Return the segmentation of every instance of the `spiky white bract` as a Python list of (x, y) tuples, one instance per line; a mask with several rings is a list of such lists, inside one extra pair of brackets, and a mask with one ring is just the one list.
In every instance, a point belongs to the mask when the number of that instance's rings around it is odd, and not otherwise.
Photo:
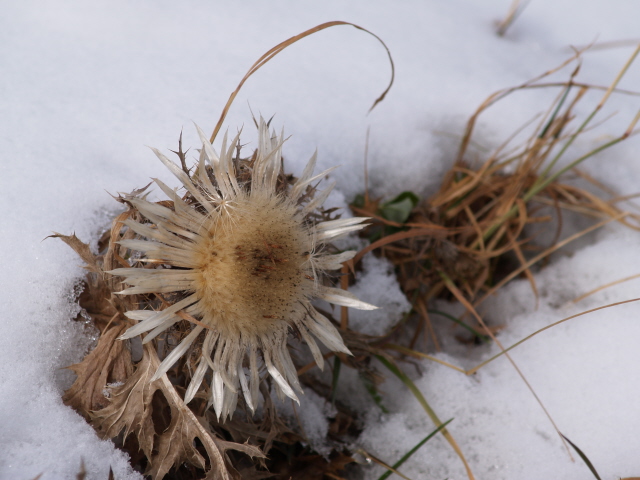
[(147, 332), (142, 342), (148, 342), (184, 318), (183, 312), (195, 319), (190, 332), (163, 360), (154, 378), (161, 377), (196, 341), (201, 342), (200, 357), (185, 396), (187, 403), (195, 396), (207, 373), (211, 369), (210, 403), (223, 421), (234, 413), (240, 391), (252, 412), (257, 407), (260, 372), (263, 365), (273, 380), (279, 397), (287, 396), (297, 401), (296, 391), (302, 392), (287, 346), (289, 330), (295, 330), (308, 345), (318, 366), (323, 367), (324, 359), (314, 337), (333, 351), (350, 353), (333, 324), (313, 307), (312, 299), (319, 298), (335, 304), (364, 310), (377, 308), (342, 290), (321, 285), (319, 278), (326, 271), (339, 269), (354, 253), (327, 254), (324, 247), (326, 243), (363, 227), (364, 218), (351, 218), (314, 223), (308, 215), (322, 205), (333, 185), (308, 200), (307, 187), (323, 178), (331, 169), (313, 176), (316, 158), (314, 154), (296, 183), (289, 187), (278, 186), (281, 167), (281, 149), (285, 138), (270, 132), (266, 123), (260, 119), (258, 146), (250, 164), (250, 175), (241, 175), (238, 161), (233, 159), (239, 140), (239, 135), (229, 143), (225, 135), (219, 157), (201, 130), (196, 126), (203, 145), (197, 170), (190, 176), (156, 149), (155, 154), (180, 181), (189, 194), (188, 202), (158, 179), (154, 181), (173, 203), (173, 209), (135, 196), (128, 200), (147, 221), (126, 220), (125, 224), (143, 239), (121, 241), (121, 245), (142, 253), (148, 268), (121, 268), (109, 272), (123, 277), (128, 286), (121, 294), (175, 294), (179, 300), (160, 311), (140, 310), (126, 312), (127, 318), (140, 321), (121, 337), (127, 339)]

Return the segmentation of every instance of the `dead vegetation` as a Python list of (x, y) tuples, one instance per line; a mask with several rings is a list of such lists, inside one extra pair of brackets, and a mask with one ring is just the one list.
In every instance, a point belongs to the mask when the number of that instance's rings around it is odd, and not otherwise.
[[(190, 318), (181, 322), (157, 339), (142, 346), (141, 358), (134, 363), (130, 344), (118, 338), (135, 323), (124, 314), (134, 308), (163, 309), (169, 300), (159, 294), (115, 295), (124, 288), (118, 277), (105, 273), (119, 266), (128, 266), (136, 262), (131, 250), (119, 244), (121, 240), (133, 238), (137, 235), (122, 222), (139, 214), (124, 196), (118, 199), (130, 208), (118, 216), (99, 242), (100, 254), (94, 255), (87, 246), (74, 236), (55, 235), (76, 251), (84, 261), (88, 272), (79, 302), (100, 332), (97, 344), (81, 363), (69, 367), (76, 373), (77, 379), (63, 397), (64, 401), (84, 416), (102, 437), (112, 439), (129, 454), (134, 467), (155, 479), (176, 478), (236, 479), (241, 478), (321, 478), (325, 475), (338, 475), (342, 468), (354, 460), (339, 445), (357, 434), (351, 413), (339, 408), (332, 424), (336, 447), (328, 459), (313, 453), (306, 445), (304, 433), (298, 425), (289, 425), (280, 418), (272, 401), (270, 388), (263, 381), (261, 389), (263, 400), (262, 413), (258, 421), (254, 421), (246, 408), (236, 414), (231, 422), (219, 422), (214, 412), (206, 406), (210, 393), (200, 392), (188, 407), (182, 399), (194, 369), (189, 360), (179, 362), (165, 375), (153, 381), (160, 362), (159, 354), (164, 357), (189, 331)], [(355, 352), (361, 347), (355, 334), (347, 342)], [(286, 189), (291, 178), (283, 175), (281, 185)], [(163, 201), (163, 207), (174, 208), (171, 201)]]
[[(368, 252), (376, 250), (395, 265), (401, 286), (424, 322), (420, 327), (432, 333), (427, 307), (433, 298), (457, 299), (472, 313), (487, 298), (513, 278), (527, 277), (534, 294), (538, 294), (532, 270), (547, 261), (552, 253), (577, 238), (611, 221), (616, 221), (635, 230), (640, 230), (640, 216), (618, 206), (628, 198), (620, 198), (578, 168), (583, 161), (637, 133), (638, 114), (622, 134), (575, 159), (567, 160), (572, 143), (591, 127), (590, 122), (612, 94), (634, 55), (614, 82), (607, 89), (576, 82), (582, 51), (558, 67), (525, 84), (497, 92), (486, 99), (468, 121), (454, 165), (445, 175), (438, 192), (421, 203), (412, 192), (404, 192), (391, 201), (371, 200), (366, 192), (351, 206), (355, 214), (373, 217), (373, 223), (366, 234), (373, 242), (353, 259), (356, 263)], [(520, 90), (542, 88), (556, 89), (559, 93), (522, 145), (512, 146), (512, 140), (521, 130), (517, 131), (477, 166), (469, 148), (478, 116), (493, 104)], [(562, 239), (563, 217), (568, 211), (593, 220), (593, 224), (581, 232)], [(576, 118), (575, 109), (588, 92), (604, 90), (602, 99), (588, 117), (581, 121)], [(564, 83), (542, 82), (547, 77), (571, 63), (579, 63)], [(570, 176), (581, 179), (589, 184), (589, 189), (564, 179)], [(546, 246), (535, 240), (543, 233), (553, 238)], [(469, 325), (479, 335), (487, 335), (482, 324)]]
[[(450, 318), (481, 342), (493, 339), (496, 327), (488, 327), (477, 312), (478, 305), (510, 280), (524, 275), (537, 295), (532, 269), (569, 242), (613, 220), (638, 230), (638, 217), (619, 206), (620, 199), (612, 196), (577, 168), (581, 162), (636, 133), (637, 115), (623, 134), (572, 161), (567, 161), (572, 143), (590, 127), (591, 121), (617, 87), (623, 69), (591, 114), (576, 126), (575, 106), (589, 93), (600, 88), (576, 82), (577, 67), (565, 83), (543, 83), (543, 79), (581, 57), (579, 52), (561, 66), (525, 84), (493, 94), (469, 119), (456, 160), (437, 193), (422, 203), (409, 191), (385, 203), (365, 195), (351, 207), (356, 214), (373, 217), (372, 225), (366, 233), (371, 242), (342, 270), (342, 288), (348, 288), (349, 274), (366, 254), (376, 250), (394, 264), (401, 285), (414, 310), (382, 337), (370, 337), (350, 330), (346, 307), (335, 320), (328, 312), (322, 312), (340, 327), (345, 343), (355, 356), (327, 353), (323, 357), (333, 360), (332, 384), (321, 384), (308, 373), (315, 364), (296, 364), (302, 383), (337, 406), (335, 415), (328, 419), (332, 453), (323, 457), (312, 450), (299, 423), (279, 417), (267, 385), (262, 382), (263, 414), (255, 421), (241, 407), (229, 422), (220, 423), (207, 405), (205, 395), (199, 393), (189, 407), (182, 400), (190, 378), (189, 360), (181, 361), (158, 380), (150, 381), (163, 355), (185, 335), (191, 318), (179, 323), (167, 334), (141, 347), (140, 359), (133, 360), (131, 347), (117, 338), (134, 323), (123, 314), (144, 304), (158, 310), (172, 299), (143, 295), (115, 296), (123, 287), (117, 278), (104, 273), (118, 267), (130, 268), (132, 252), (117, 244), (136, 235), (122, 223), (138, 214), (132, 206), (115, 219), (111, 229), (100, 239), (98, 255), (74, 236), (57, 235), (80, 255), (88, 271), (80, 303), (101, 333), (97, 345), (81, 363), (70, 367), (79, 376), (64, 397), (65, 403), (80, 412), (104, 438), (110, 438), (130, 455), (132, 466), (153, 478), (259, 479), (264, 478), (340, 479), (362, 457), (395, 473), (404, 460), (436, 433), (443, 434), (464, 465), (470, 479), (474, 478), (462, 451), (424, 397), (397, 364), (409, 356), (439, 361), (417, 347), (420, 334), (429, 335), (437, 349), (439, 343), (430, 320), (432, 299), (443, 298), (460, 302), (475, 319)], [(351, 447), (361, 431), (358, 415), (335, 400), (342, 365), (357, 370), (375, 402), (385, 411), (377, 386), (384, 380), (379, 365), (400, 379), (412, 392), (436, 427), (425, 440), (394, 465)], [(477, 167), (472, 166), (469, 149), (477, 118), (485, 109), (514, 92), (534, 88), (556, 88), (559, 93), (524, 144), (514, 148), (509, 139)], [(571, 211), (596, 220), (588, 229), (560, 241), (562, 211)], [(213, 140), (237, 91), (252, 73), (291, 43), (285, 42), (266, 53), (252, 68), (231, 97), (214, 131)], [(550, 245), (535, 244), (531, 226), (558, 230)], [(571, 172), (592, 183), (601, 193), (564, 181), (562, 175)], [(470, 374), (479, 367), (468, 371), (446, 364), (461, 373)], [(178, 153), (188, 175), (181, 147)], [(172, 202), (164, 201), (163, 206), (173, 209)]]

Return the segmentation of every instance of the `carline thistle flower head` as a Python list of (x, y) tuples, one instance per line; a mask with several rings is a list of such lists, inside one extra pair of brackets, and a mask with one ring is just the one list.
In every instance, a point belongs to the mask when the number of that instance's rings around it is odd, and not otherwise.
[(194, 175), (189, 175), (154, 148), (154, 153), (180, 181), (188, 193), (184, 199), (158, 179), (154, 181), (173, 203), (172, 208), (135, 196), (128, 199), (146, 221), (125, 220), (125, 224), (143, 239), (121, 240), (120, 245), (142, 253), (140, 267), (115, 269), (108, 273), (123, 277), (128, 287), (119, 294), (171, 294), (179, 300), (160, 311), (135, 310), (125, 313), (128, 318), (139, 321), (120, 338), (127, 339), (146, 333), (142, 341), (146, 343), (169, 329), (187, 315), (195, 319), (188, 334), (162, 361), (153, 380), (167, 372), (192, 345), (198, 345), (200, 354), (185, 395), (186, 403), (193, 399), (208, 372), (212, 370), (209, 402), (223, 421), (234, 413), (240, 391), (252, 413), (258, 405), (260, 373), (263, 366), (273, 380), (277, 394), (282, 399), (286, 396), (298, 401), (295, 391), (302, 392), (287, 346), (288, 333), (295, 330), (307, 344), (318, 366), (322, 369), (324, 361), (316, 339), (332, 351), (350, 353), (334, 325), (311, 305), (312, 299), (319, 298), (337, 305), (367, 310), (376, 308), (344, 290), (325, 286), (319, 281), (326, 271), (340, 269), (341, 263), (355, 256), (353, 250), (331, 255), (324, 250), (326, 243), (346, 234), (361, 229), (366, 218), (354, 218), (315, 222), (310, 214), (322, 205), (336, 183), (309, 200), (307, 187), (325, 177), (333, 168), (314, 176), (316, 154), (312, 156), (299, 179), (292, 186), (278, 187), (281, 168), (281, 150), (285, 138), (270, 132), (267, 124), (260, 118), (258, 146), (244, 173), (233, 154), (238, 146), (239, 134), (228, 144), (225, 135), (219, 157), (201, 130), (196, 126), (203, 145)]

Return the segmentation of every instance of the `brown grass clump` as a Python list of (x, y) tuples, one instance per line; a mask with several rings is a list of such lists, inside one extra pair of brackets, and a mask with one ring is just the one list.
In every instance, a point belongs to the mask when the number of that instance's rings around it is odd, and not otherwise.
[[(592, 119), (616, 89), (616, 85), (635, 56), (625, 66), (591, 114), (577, 126), (574, 110), (589, 91), (602, 89), (575, 81), (579, 66), (572, 73), (568, 81), (561, 83), (542, 83), (543, 79), (580, 57), (578, 53), (560, 66), (523, 85), (499, 91), (487, 98), (468, 121), (454, 165), (445, 175), (439, 190), (430, 198), (419, 204), (409, 191), (386, 203), (369, 199), (367, 193), (351, 206), (356, 214), (374, 217), (374, 224), (365, 234), (375, 240), (354, 258), (355, 263), (367, 252), (377, 250), (394, 264), (403, 290), (425, 322), (429, 324), (426, 307), (433, 298), (458, 299), (471, 313), (485, 299), (514, 277), (525, 276), (537, 296), (537, 289), (531, 268), (549, 259), (549, 255), (569, 242), (610, 221), (617, 221), (630, 228), (640, 229), (640, 216), (625, 211), (617, 205), (620, 200), (578, 168), (581, 162), (638, 132), (634, 129), (639, 117), (635, 117), (623, 134), (567, 163), (566, 157), (573, 142), (586, 131)], [(511, 137), (476, 168), (470, 159), (469, 148), (477, 119), (484, 110), (515, 91), (535, 88), (557, 88), (560, 92), (539, 121), (524, 144), (514, 148)], [(563, 212), (573, 212), (599, 222), (583, 231), (560, 241)], [(597, 192), (564, 181), (568, 172), (587, 181)], [(535, 244), (536, 236), (554, 230), (553, 239), (547, 247)]]

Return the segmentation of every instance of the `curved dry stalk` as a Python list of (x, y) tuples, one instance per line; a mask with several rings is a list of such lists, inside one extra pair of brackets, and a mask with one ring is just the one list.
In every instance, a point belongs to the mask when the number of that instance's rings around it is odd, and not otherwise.
[(590, 232), (599, 229), (607, 224), (620, 219), (628, 215), (628, 212), (622, 212), (614, 217), (606, 219), (579, 232), (569, 237), (547, 249), (538, 255), (534, 257), (513, 271), (490, 289), (478, 300), (473, 304), (476, 308), (488, 298), (496, 292), (503, 286), (511, 280), (516, 277), (536, 263), (549, 255), (555, 251)]
[[(588, 47), (580, 50), (575, 50), (573, 55), (558, 66), (543, 73), (535, 78), (515, 87), (510, 87), (496, 92), (489, 96), (476, 110), (467, 123), (461, 143), (456, 161), (457, 164), (462, 161), (472, 135), (477, 119), (482, 112), (498, 101), (516, 91), (529, 88), (536, 86), (538, 81), (562, 69), (572, 62), (579, 59), (581, 55)], [(574, 77), (579, 69), (579, 65), (570, 76)], [(566, 83), (561, 84), (566, 86)]]
[(527, 387), (545, 414), (560, 437), (564, 445), (571, 460), (574, 460), (571, 452), (564, 438), (548, 410), (520, 369), (512, 358), (510, 357), (501, 343), (486, 324), (482, 318), (449, 278), (443, 278), (447, 287), (454, 295), (476, 319), (480, 325), (484, 328), (485, 332), (502, 351), (505, 355)]
[[(640, 120), (640, 110), (635, 116), (624, 133), (613, 140), (606, 143), (579, 157), (552, 174), (551, 171), (580, 134), (586, 129), (589, 124), (606, 103), (629, 68), (640, 52), (640, 44), (639, 44), (617, 75), (614, 80), (604, 94), (601, 100), (587, 117), (580, 125), (576, 131), (572, 133), (552, 159), (546, 163), (545, 167), (532, 186), (524, 194), (522, 198), (526, 202), (556, 181), (558, 177), (575, 167), (588, 158), (624, 140), (634, 133), (635, 126)], [(506, 221), (517, 213), (517, 209), (513, 207), (501, 217), (485, 232), (485, 239), (489, 237)], [(586, 87), (582, 87), (573, 102), (575, 104), (586, 91)], [(577, 73), (577, 68), (572, 74), (567, 87), (567, 94), (572, 84), (573, 78)], [(464, 144), (458, 157), (461, 159), (463, 151)], [(571, 107), (568, 108), (566, 114), (571, 111)], [(485, 109), (481, 107), (477, 113)]]
[(373, 110), (377, 104), (383, 100), (393, 84), (395, 75), (395, 69), (393, 60), (390, 52), (386, 44), (376, 35), (370, 31), (362, 27), (352, 23), (343, 21), (331, 21), (316, 26), (290, 38), (272, 48), (264, 54), (253, 64), (232, 93), (229, 98), (216, 125), (210, 138), (210, 143), (213, 143), (235, 98), (246, 81), (250, 77), (263, 66), (279, 53), (294, 43), (308, 36), (330, 27), (344, 25), (354, 27), (371, 35), (381, 43), (386, 51), (391, 65), (391, 78), (389, 84), (379, 97), (374, 102), (369, 111)]
[(640, 274), (636, 274), (631, 276), (630, 276), (610, 282), (606, 284), (602, 285), (579, 296), (569, 302), (572, 303), (577, 303), (586, 298), (594, 294), (604, 290), (608, 288), (637, 278), (640, 278)]
[(497, 354), (485, 361), (465, 372), (467, 375), (471, 375), (494, 360), (513, 349), (542, 332), (567, 321), (593, 312), (617, 306), (640, 301), (640, 297), (628, 300), (614, 303), (598, 307), (570, 316), (546, 326), (536, 331)]
[(404, 347), (400, 345), (392, 344), (387, 344), (383, 346), (385, 348), (394, 350), (406, 355), (412, 356), (416, 358), (422, 358), (430, 360), (452, 369), (461, 373), (467, 373), (467, 371), (448, 362), (442, 360), (430, 355), (411, 349)]

